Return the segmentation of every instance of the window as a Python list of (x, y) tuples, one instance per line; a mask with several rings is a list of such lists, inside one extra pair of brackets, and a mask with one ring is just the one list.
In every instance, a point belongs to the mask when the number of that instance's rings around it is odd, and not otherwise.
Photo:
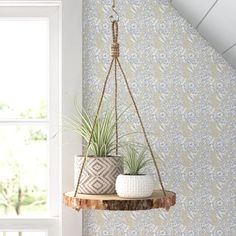
[(53, 5), (37, 6), (24, 5), (20, 6), (1, 4), (0, 0), (0, 102), (0, 236), (59, 236), (60, 196), (60, 131), (59, 127), (60, 119), (60, 45), (60, 3), (54, 3)]
[(46, 236), (46, 232), (28, 232), (24, 231), (26, 232), (0, 232), (0, 236), (20, 236), (18, 235), (25, 236)]
[[(17, 216), (16, 206), (1, 206), (0, 223), (0, 236), (20, 236), (35, 236), (78, 236), (82, 235), (82, 214), (62, 206), (62, 193), (73, 189), (73, 156), (81, 151), (81, 141), (71, 133), (66, 132), (60, 128), (61, 119), (62, 115), (72, 115), (74, 97), (82, 99), (82, 1), (74, 0), (63, 1), (63, 8), (60, 0), (39, 0), (35, 1), (29, 0), (0, 0), (0, 18), (1, 26), (0, 35), (1, 41), (6, 40), (0, 46), (5, 53), (1, 58), (0, 71), (5, 64), (0, 78), (1, 96), (0, 132), (2, 138), (0, 142), (1, 167), (0, 174), (6, 179), (1, 183), (6, 185), (9, 175), (7, 169), (17, 174), (14, 179), (17, 184), (15, 192), (19, 192), (19, 186), (25, 185), (27, 189), (23, 189), (27, 194), (20, 199), (25, 201), (21, 206)], [(12, 162), (8, 163), (7, 156), (16, 160), (15, 168)], [(5, 27), (5, 34), (2, 39), (2, 31)], [(15, 202), (19, 195), (15, 194)], [(1, 77), (8, 76), (7, 80)], [(18, 180), (20, 175), (23, 179)], [(35, 207), (33, 202), (37, 203)]]
[(0, 20), (0, 66), (1, 64), (0, 76), (0, 115), (1, 122), (0, 129), (0, 215), (33, 215), (44, 214), (47, 210), (47, 191), (48, 187), (47, 183), (48, 161), (49, 157), (48, 146), (48, 133), (49, 128), (48, 113), (48, 87), (49, 83), (48, 74), (48, 23), (47, 19), (29, 19), (19, 20), (12, 18)]

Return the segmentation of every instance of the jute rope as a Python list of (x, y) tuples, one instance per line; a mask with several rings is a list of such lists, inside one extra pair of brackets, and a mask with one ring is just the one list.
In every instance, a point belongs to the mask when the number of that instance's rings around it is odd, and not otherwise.
[(115, 77), (114, 75), (115, 81), (115, 116), (116, 132), (116, 156), (118, 156), (118, 151), (119, 153), (118, 148), (119, 139), (118, 130), (118, 100), (117, 102), (118, 98), (118, 87), (117, 72), (117, 61), (115, 58)]
[[(86, 160), (88, 156), (88, 151), (91, 144), (92, 137), (94, 132), (94, 130), (101, 108), (101, 107), (105, 92), (107, 83), (113, 66), (113, 62), (115, 64), (114, 68), (115, 88), (115, 111), (116, 133), (116, 155), (118, 155), (118, 141), (119, 143), (118, 136), (118, 108), (117, 110), (118, 102), (117, 100), (118, 96), (118, 92), (117, 69), (117, 64), (118, 66), (124, 79), (127, 89), (132, 101), (139, 120), (143, 134), (152, 158), (159, 180), (164, 196), (166, 196), (166, 192), (162, 181), (160, 172), (155, 158), (154, 153), (151, 147), (142, 119), (133, 95), (130, 88), (127, 77), (126, 76), (120, 62), (118, 58), (120, 54), (119, 52), (118, 35), (118, 20), (113, 20), (112, 23), (112, 37), (113, 39), (111, 47), (111, 54), (112, 60), (104, 83), (101, 97), (98, 106), (92, 129), (87, 147), (86, 154), (82, 164), (81, 170), (78, 179), (74, 196), (75, 198), (77, 194), (82, 175)], [(113, 11), (117, 12), (114, 9), (115, 5), (115, 1), (113, 0)]]
[(86, 154), (82, 164), (81, 170), (79, 175), (75, 191), (74, 196), (75, 198), (78, 192), (80, 182), (84, 168), (86, 161), (86, 160), (88, 156), (88, 150), (91, 144), (92, 137), (94, 132), (95, 126), (97, 122), (98, 117), (100, 112), (101, 107), (105, 92), (106, 87), (111, 71), (114, 61), (114, 59), (112, 59), (108, 72), (108, 73), (105, 80), (103, 87), (102, 93), (97, 110), (95, 118), (91, 132), (88, 144), (86, 150)]
[(115, 116), (116, 134), (116, 155), (118, 155), (118, 104), (117, 100), (118, 96), (118, 88), (117, 71), (117, 62), (116, 58), (120, 57), (119, 56), (119, 44), (117, 43), (118, 39), (118, 25), (117, 21), (113, 21), (112, 24), (112, 35), (113, 41), (111, 47), (111, 55), (112, 57), (115, 61), (115, 68), (114, 72), (115, 72), (114, 76), (115, 82)]
[(136, 112), (142, 129), (144, 136), (145, 140), (147, 144), (152, 158), (158, 175), (159, 181), (161, 185), (162, 190), (165, 196), (166, 196), (166, 194), (163, 183), (161, 177), (161, 176), (156, 160), (154, 156), (154, 154), (149, 141), (147, 135), (145, 128), (140, 115), (138, 108), (132, 93), (126, 76), (120, 63), (119, 59), (117, 57), (116, 61), (117, 60), (119, 67), (122, 73), (123, 77), (125, 81), (126, 86), (128, 90), (129, 94), (131, 98)]

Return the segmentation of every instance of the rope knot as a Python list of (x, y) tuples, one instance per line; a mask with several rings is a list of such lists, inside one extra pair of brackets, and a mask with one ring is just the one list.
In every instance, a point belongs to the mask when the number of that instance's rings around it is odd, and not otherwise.
[(113, 41), (111, 47), (111, 54), (112, 58), (118, 58), (119, 56), (119, 51), (118, 36), (118, 23), (117, 21), (113, 21), (112, 24), (112, 31)]
[(111, 46), (111, 54), (112, 58), (118, 58), (119, 56), (119, 44), (117, 42), (113, 42)]

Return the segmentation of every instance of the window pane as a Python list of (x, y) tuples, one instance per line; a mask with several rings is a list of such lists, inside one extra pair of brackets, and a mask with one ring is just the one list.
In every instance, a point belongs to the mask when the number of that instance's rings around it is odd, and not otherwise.
[(46, 236), (46, 233), (44, 232), (0, 232), (0, 236)]
[(0, 85), (0, 118), (45, 118), (47, 115), (47, 106), (48, 90), (47, 86), (48, 80), (48, 47), (49, 43), (48, 36), (48, 23), (47, 19), (24, 20), (11, 18), (10, 20), (0, 19), (0, 30), (1, 34), (0, 41)]
[(47, 200), (47, 159), (48, 155), (47, 138), (47, 127), (40, 125), (0, 125), (0, 215), (39, 215), (44, 213), (48, 210), (46, 206)]

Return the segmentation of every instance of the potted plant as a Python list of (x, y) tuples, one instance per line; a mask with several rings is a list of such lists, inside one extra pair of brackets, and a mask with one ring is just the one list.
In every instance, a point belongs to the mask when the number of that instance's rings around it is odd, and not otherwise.
[(146, 149), (144, 149), (140, 152), (133, 146), (129, 145), (129, 147), (128, 145), (124, 154), (124, 160), (125, 174), (121, 174), (117, 177), (116, 184), (116, 191), (119, 197), (128, 198), (140, 198), (149, 197), (153, 192), (154, 188), (154, 184), (152, 176), (142, 173), (143, 168), (148, 165), (150, 160), (145, 160)]
[[(115, 139), (116, 125), (114, 120), (114, 116), (113, 112), (107, 112), (102, 116), (98, 117), (97, 121), (95, 125), (93, 134), (91, 138), (91, 143), (87, 151), (86, 155), (80, 156), (79, 155), (75, 156), (75, 162), (74, 166), (75, 170), (75, 183), (77, 183), (78, 177), (80, 173), (84, 159), (86, 157), (86, 163), (82, 173), (79, 189), (78, 193), (89, 194), (111, 194), (115, 193), (115, 182), (118, 175), (123, 173), (123, 161), (121, 157), (114, 154), (116, 149), (116, 143)], [(95, 117), (91, 117), (84, 111), (81, 112), (79, 108), (76, 105), (76, 112), (72, 118), (66, 118), (66, 123), (72, 130), (76, 132), (83, 137), (85, 142), (84, 146), (88, 147), (88, 143), (90, 138)]]

